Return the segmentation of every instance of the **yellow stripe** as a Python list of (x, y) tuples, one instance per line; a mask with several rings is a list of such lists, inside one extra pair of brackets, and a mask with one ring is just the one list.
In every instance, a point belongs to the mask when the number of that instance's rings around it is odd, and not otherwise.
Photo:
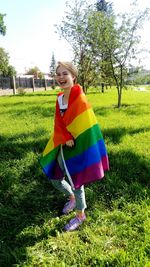
[(79, 135), (97, 123), (97, 120), (93, 111), (91, 107), (90, 109), (89, 109), (82, 113), (74, 119), (72, 123), (67, 126), (67, 130), (71, 133), (74, 138), (77, 138), (78, 136)]
[(43, 153), (43, 156), (47, 155), (52, 149), (53, 151), (54, 146), (54, 142), (53, 141), (54, 133), (49, 140), (47, 144)]

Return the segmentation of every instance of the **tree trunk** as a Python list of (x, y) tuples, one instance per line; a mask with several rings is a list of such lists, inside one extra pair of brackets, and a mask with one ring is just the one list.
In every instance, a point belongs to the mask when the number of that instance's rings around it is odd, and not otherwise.
[(82, 86), (82, 88), (85, 94), (87, 93), (87, 88), (84, 86), (86, 85)]
[(120, 108), (121, 106), (121, 102), (122, 92), (122, 88), (118, 88), (118, 103), (117, 107)]
[(121, 106), (121, 99), (122, 95), (123, 81), (123, 68), (121, 64), (120, 67), (120, 83), (118, 87), (118, 108), (122, 107)]
[(104, 83), (101, 83), (102, 90), (101, 91), (103, 94), (104, 92)]

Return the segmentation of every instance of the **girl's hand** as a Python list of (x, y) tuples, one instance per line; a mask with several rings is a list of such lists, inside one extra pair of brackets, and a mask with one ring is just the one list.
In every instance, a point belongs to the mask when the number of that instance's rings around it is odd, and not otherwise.
[(72, 140), (68, 140), (66, 143), (67, 146), (69, 147), (73, 147), (74, 145), (74, 141)]

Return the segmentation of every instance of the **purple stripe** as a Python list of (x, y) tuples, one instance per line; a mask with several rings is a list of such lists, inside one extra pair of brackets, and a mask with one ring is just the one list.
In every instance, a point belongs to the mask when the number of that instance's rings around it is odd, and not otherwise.
[(110, 169), (109, 164), (109, 162), (108, 155), (104, 156), (102, 158), (102, 163), (104, 171), (108, 171)]
[(49, 179), (62, 179), (64, 176), (64, 174), (59, 165), (57, 161), (53, 161), (53, 162), (44, 167), (43, 170), (46, 175)]
[(81, 172), (85, 169), (101, 161), (103, 157), (107, 156), (106, 148), (103, 139), (101, 139), (87, 149), (85, 151), (78, 155), (66, 160), (66, 165), (71, 176)]
[(64, 175), (64, 174), (58, 163), (59, 162), (56, 162), (54, 170), (54, 179), (63, 179)]
[(103, 178), (104, 176), (104, 171), (109, 170), (108, 156), (104, 156), (100, 162), (94, 164), (89, 167), (88, 167), (79, 173), (72, 176), (72, 178), (75, 188), (77, 189), (81, 187), (81, 185), (90, 183)]

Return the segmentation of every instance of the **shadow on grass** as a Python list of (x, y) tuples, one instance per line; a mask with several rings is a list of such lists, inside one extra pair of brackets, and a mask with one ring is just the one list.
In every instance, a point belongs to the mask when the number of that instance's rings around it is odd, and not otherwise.
[(104, 139), (106, 138), (111, 142), (115, 144), (119, 144), (120, 143), (122, 138), (126, 135), (135, 135), (141, 133), (148, 132), (150, 131), (150, 127), (143, 127), (135, 129), (129, 128), (122, 127), (118, 128), (112, 128), (103, 130), (103, 133)]
[(150, 104), (142, 103), (138, 103), (134, 104), (130, 104), (132, 105), (127, 104), (123, 104), (121, 108), (121, 110), (127, 114), (129, 116), (136, 116), (144, 114), (150, 114)]
[[(34, 152), (38, 153), (38, 151), (41, 152), (44, 146), (42, 136), (43, 136), (48, 132), (44, 129), (41, 129), (41, 128), (36, 131), (31, 133), (25, 134), (27, 133), (18, 134), (9, 138), (8, 137), (0, 136), (0, 149), (1, 153), (0, 154), (0, 158), (2, 163), (10, 161), (12, 159), (14, 160), (24, 158), (26, 154), (30, 152)], [(29, 138), (33, 140), (34, 141), (25, 141)]]
[(93, 109), (96, 115), (106, 115), (111, 111), (116, 111), (124, 113), (129, 116), (137, 116), (145, 114), (150, 114), (150, 104), (144, 104), (141, 103), (137, 104), (122, 104), (121, 108), (119, 108), (115, 105), (112, 105), (104, 107), (99, 107), (97, 106), (93, 107)]
[(24, 108), (21, 107), (20, 109), (15, 109), (17, 108), (13, 109), (13, 107), (10, 112), (10, 110), (5, 112), (1, 112), (0, 115), (8, 115), (9, 117), (13, 117), (14, 119), (14, 115), (18, 120), (20, 119), (26, 115), (27, 116), (34, 116), (38, 115), (40, 117), (54, 117), (55, 109), (54, 107), (44, 107), (39, 104), (39, 106), (36, 105), (35, 107), (29, 107), (28, 105), (28, 107), (24, 105)]
[[(48, 180), (42, 172), (41, 168), (38, 162), (39, 152), (42, 152), (46, 144), (47, 140), (40, 140), (41, 134), (42, 132), (44, 135), (44, 130), (32, 133), (33, 140), (37, 141), (17, 143), (17, 140), (24, 137), (24, 141), (29, 135), (17, 135), (10, 139), (0, 138), (1, 160), (0, 168), (1, 172), (1, 186), (0, 190), (1, 200), (0, 210), (1, 224), (1, 244), (0, 242), (1, 249), (0, 266), (12, 266), (25, 260), (26, 258), (26, 248), (33, 245), (41, 240), (48, 238), (48, 235), (55, 236), (55, 226), (47, 231), (42, 227), (46, 220), (47, 222), (57, 216), (59, 216), (64, 204), (62, 194), (55, 195), (55, 191)], [(34, 229), (37, 228), (40, 233), (36, 235)], [(31, 156), (26, 158), (31, 152)], [(29, 231), (32, 227), (32, 232)], [(32, 154), (36, 151), (35, 155)]]
[(97, 115), (104, 116), (108, 115), (109, 114), (111, 109), (113, 108), (111, 107), (97, 107), (97, 106), (93, 108), (93, 110), (96, 115), (97, 117)]
[[(51, 185), (41, 170), (37, 160), (39, 154), (43, 149), (47, 141), (44, 139), (40, 140), (42, 130), (31, 134), (37, 140), (33, 142), (27, 142), (17, 143), (16, 138), (20, 139), (20, 135), (8, 140), (1, 138), (1, 149), (4, 159), (1, 167), (3, 178), (1, 182), (1, 205), (0, 209), (1, 223), (1, 266), (12, 266), (16, 264), (22, 264), (27, 258), (27, 248), (34, 245), (42, 240), (46, 240), (50, 236), (56, 236), (55, 230), (61, 231), (62, 224), (58, 223), (52, 227), (43, 227), (46, 222), (48, 225), (50, 220), (60, 215), (60, 210), (62, 209), (64, 200), (62, 195), (57, 192)], [(94, 214), (93, 205), (101, 200), (108, 210), (112, 208), (112, 201), (124, 197), (124, 202), (120, 202), (118, 208), (120, 208), (128, 202), (144, 198), (149, 185), (149, 164), (147, 160), (142, 158), (128, 149), (117, 153), (110, 152), (109, 157), (111, 170), (106, 174), (106, 178), (100, 182), (96, 182), (86, 187), (88, 207)], [(24, 158), (26, 150), (26, 154), (36, 151), (34, 159), (29, 158), (27, 165)], [(14, 164), (18, 164), (18, 169), (14, 169)], [(24, 140), (29, 136), (24, 135)], [(15, 146), (10, 144), (15, 142)], [(119, 134), (121, 139), (122, 133)], [(90, 190), (90, 195), (88, 190)]]
[[(1, 208), (1, 260), (0, 258), (1, 266), (12, 266), (16, 264), (26, 260), (26, 248), (35, 244), (35, 243), (48, 238), (49, 235), (54, 236), (56, 235), (54, 229), (50, 229), (46, 232), (42, 225), (47, 221), (47, 222), (58, 215), (54, 209), (58, 210), (58, 207), (62, 207), (62, 201), (61, 197), (57, 198), (53, 190), (47, 180), (43, 178), (37, 170), (37, 175), (40, 175), (34, 179), (39, 179), (36, 182), (32, 180), (28, 181), (30, 184), (30, 191), (26, 184), (24, 184), (24, 189), (23, 195), (19, 192), (21, 188), (13, 195), (7, 196), (9, 202), (8, 204), (2, 203)], [(37, 165), (33, 166), (39, 169)], [(57, 204), (54, 202), (57, 201)]]
[(150, 165), (149, 161), (140, 157), (131, 151), (126, 149), (126, 151), (122, 151), (118, 153), (110, 153), (109, 155), (110, 167), (110, 171), (105, 174), (105, 178), (99, 182), (98, 181), (94, 183), (89, 185), (86, 189), (86, 195), (88, 207), (89, 215), (90, 213), (92, 217), (95, 221), (99, 216), (99, 212), (94, 212), (94, 207), (99, 210), (98, 206), (99, 207), (103, 206), (103, 210), (110, 211), (114, 209), (114, 203), (115, 205), (115, 209), (121, 210), (126, 208), (129, 203), (136, 203), (138, 206), (143, 201), (149, 202), (150, 188), (150, 182), (149, 175)]

